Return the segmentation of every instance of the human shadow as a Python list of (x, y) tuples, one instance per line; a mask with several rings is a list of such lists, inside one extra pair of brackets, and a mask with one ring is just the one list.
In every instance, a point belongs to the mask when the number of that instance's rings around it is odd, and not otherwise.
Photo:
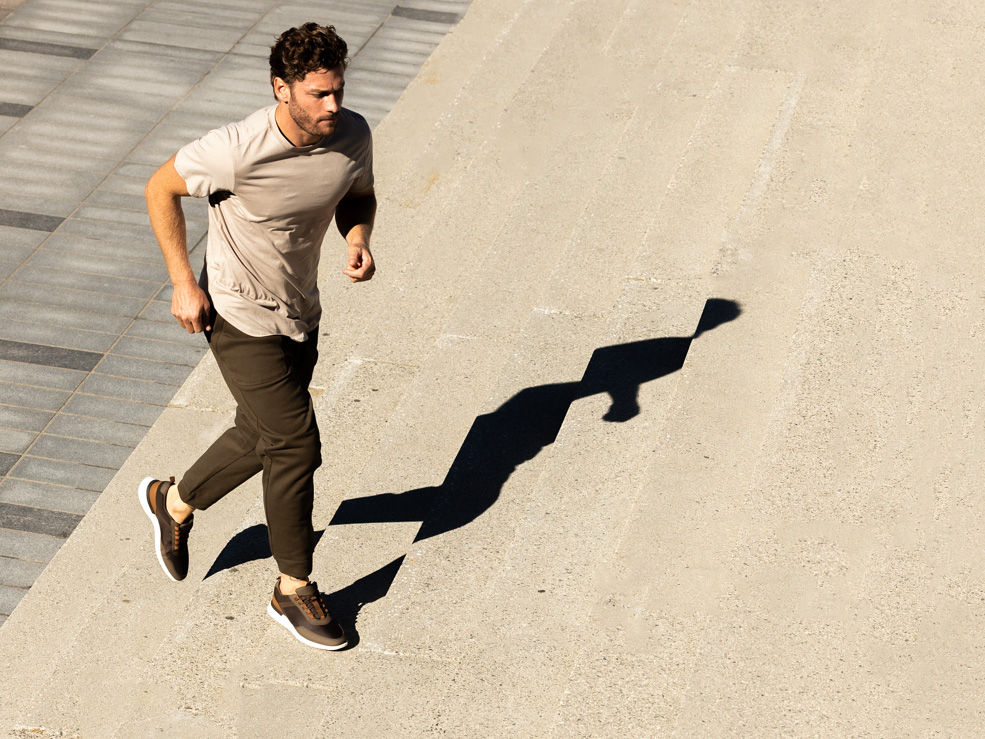
[[(606, 392), (612, 403), (602, 419), (607, 422), (626, 422), (641, 413), (638, 397), (641, 385), (680, 370), (693, 340), (722, 324), (736, 319), (743, 312), (736, 301), (715, 298), (707, 301), (696, 331), (688, 337), (660, 337), (595, 349), (581, 381), (549, 384), (523, 389), (491, 413), (477, 417), (441, 485), (392, 494), (387, 493), (342, 501), (329, 525), (422, 521), (414, 543), (448, 532), (470, 523), (495, 504), (506, 482), (518, 466), (531, 459), (555, 440), (571, 404), (579, 399)], [(378, 580), (397, 573), (399, 559), (367, 577)]]
[[(272, 554), (269, 542), (269, 533), (266, 524), (255, 524), (235, 534), (222, 549), (202, 580), (206, 580), (224, 570), (232, 570), (241, 565), (254, 561), (271, 558)], [(316, 546), (326, 531), (322, 529), (314, 532)]]
[[(394, 493), (344, 500), (328, 525), (422, 521), (414, 543), (454, 530), (471, 522), (495, 504), (505, 484), (517, 467), (535, 456), (555, 440), (571, 404), (576, 400), (602, 393), (608, 394), (612, 403), (601, 419), (607, 422), (625, 422), (640, 414), (639, 389), (644, 384), (681, 370), (693, 339), (739, 317), (743, 311), (736, 301), (714, 298), (707, 301), (694, 335), (683, 337), (661, 337), (595, 349), (580, 382), (556, 383), (524, 388), (494, 411), (477, 417), (441, 485)], [(327, 606), (349, 632), (350, 647), (359, 642), (354, 626), (361, 608), (386, 596), (405, 558), (400, 557), (346, 587), (325, 596)], [(265, 525), (257, 524), (237, 533), (221, 551), (205, 578), (226, 569), (271, 556)], [(317, 544), (325, 530), (315, 532)]]

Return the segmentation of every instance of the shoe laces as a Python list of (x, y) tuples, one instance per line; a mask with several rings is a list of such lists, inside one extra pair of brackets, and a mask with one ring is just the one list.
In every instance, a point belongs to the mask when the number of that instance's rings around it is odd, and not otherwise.
[(299, 605), (308, 619), (315, 620), (321, 620), (327, 617), (327, 609), (321, 598), (320, 593), (316, 590), (314, 593), (303, 595), (295, 593)]

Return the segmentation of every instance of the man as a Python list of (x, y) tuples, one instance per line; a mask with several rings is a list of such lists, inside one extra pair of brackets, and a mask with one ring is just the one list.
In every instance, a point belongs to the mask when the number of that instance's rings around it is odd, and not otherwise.
[[(188, 332), (205, 332), (220, 371), (237, 404), (235, 423), (193, 464), (179, 484), (147, 477), (138, 488), (139, 502), (153, 523), (158, 562), (173, 581), (183, 580), (188, 570), (187, 541), (195, 510), (204, 510), (260, 471), (271, 551), (280, 570), (267, 612), (303, 643), (323, 650), (346, 647), (346, 635), (327, 610), (311, 575), (314, 538), (312, 523), (313, 475), (321, 463), (319, 434), (308, 389), (316, 359), (320, 309), (317, 280), (320, 247), (333, 217), (349, 248), (345, 274), (354, 282), (370, 280), (376, 268), (368, 245), (376, 212), (370, 130), (362, 116), (342, 107), (347, 46), (332, 28), (309, 23), (282, 33), (270, 53), (271, 81), (277, 103), (184, 146), (149, 179), (146, 189), (148, 212), (174, 286), (172, 313)], [(181, 196), (209, 198), (210, 214), (205, 268), (199, 281), (190, 268)]]

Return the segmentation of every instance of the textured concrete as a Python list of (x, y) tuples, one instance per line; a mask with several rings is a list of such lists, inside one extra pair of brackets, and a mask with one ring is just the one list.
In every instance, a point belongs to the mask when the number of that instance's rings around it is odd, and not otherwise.
[[(375, 241), (381, 270), (370, 284), (350, 286), (327, 258), (320, 278), (327, 307), (321, 359), (312, 388), (323, 431), (325, 464), (317, 475), (315, 576), (354, 644), (341, 654), (310, 654), (263, 613), (273, 579), (257, 480), (197, 518), (189, 580), (170, 584), (159, 571), (133, 488), (144, 475), (179, 471), (228, 424), (234, 408), (211, 359), (165, 333), (167, 290), (151, 292), (138, 311), (115, 302), (114, 316), (145, 316), (98, 365), (60, 369), (33, 387), (4, 354), (0, 382), (30, 388), (43, 408), (8, 406), (11, 425), (73, 440), (20, 478), (0, 482), (0, 516), (15, 517), (36, 501), (70, 500), (62, 458), (99, 443), (135, 448), (81, 521), (70, 503), (0, 545), (0, 605), (17, 606), (0, 628), (0, 726), (11, 736), (248, 738), (265, 736), (644, 737), (978, 736), (983, 722), (982, 514), (977, 501), (983, 444), (980, 169), (980, 34), (985, 12), (970, 3), (810, 2), (796, 6), (756, 0), (475, 0), (375, 130), (381, 209)], [(364, 94), (367, 104), (392, 93), (388, 79), (418, 54), (408, 29), (429, 33), (455, 3), (422, 0), (338, 6), (367, 50), (379, 78)], [(192, 372), (166, 407), (74, 391), (102, 377), (126, 378), (117, 395), (136, 393), (138, 381), (177, 387), (176, 369), (142, 374), (166, 343)], [(187, 39), (187, 58), (214, 64), (209, 45), (256, 55), (259, 38), (300, 8), (280, 4), (237, 43), (224, 34), (243, 19)], [(147, 175), (156, 144), (113, 171), (92, 215), (133, 219), (132, 181)], [(195, 88), (170, 115), (177, 126), (195, 125), (216, 100), (224, 113), (245, 104), (221, 93), (235, 71), (218, 63), (212, 86)], [(81, 47), (146, 10), (139, 2), (131, 14), (97, 16), (48, 40)], [(105, 422), (88, 437), (61, 417), (45, 429), (59, 392)], [(67, 300), (48, 309), (67, 332), (80, 305)], [(128, 426), (151, 428), (144, 440), (126, 444)], [(154, 7), (142, 21), (179, 23)], [(244, 15), (275, 4), (257, 1), (236, 6)], [(23, 237), (12, 247), (34, 253), (40, 243)], [(23, 584), (50, 560), (28, 592)]]

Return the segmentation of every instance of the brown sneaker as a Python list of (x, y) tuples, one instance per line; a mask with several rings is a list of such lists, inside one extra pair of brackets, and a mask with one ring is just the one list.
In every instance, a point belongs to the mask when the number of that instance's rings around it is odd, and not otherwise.
[(193, 524), (193, 514), (180, 524), (171, 517), (166, 508), (166, 495), (169, 488), (174, 484), (175, 478), (171, 477), (167, 482), (148, 477), (143, 480), (138, 489), (138, 496), (141, 506), (153, 523), (155, 535), (155, 547), (159, 563), (169, 578), (176, 582), (185, 579), (188, 569), (188, 561), (187, 538)]
[(312, 582), (298, 589), (295, 595), (283, 595), (280, 589), (280, 580), (278, 577), (267, 611), (272, 618), (287, 629), (302, 643), (322, 650), (338, 650), (347, 646), (347, 639), (341, 626), (332, 618), (322, 600), (316, 583)]

